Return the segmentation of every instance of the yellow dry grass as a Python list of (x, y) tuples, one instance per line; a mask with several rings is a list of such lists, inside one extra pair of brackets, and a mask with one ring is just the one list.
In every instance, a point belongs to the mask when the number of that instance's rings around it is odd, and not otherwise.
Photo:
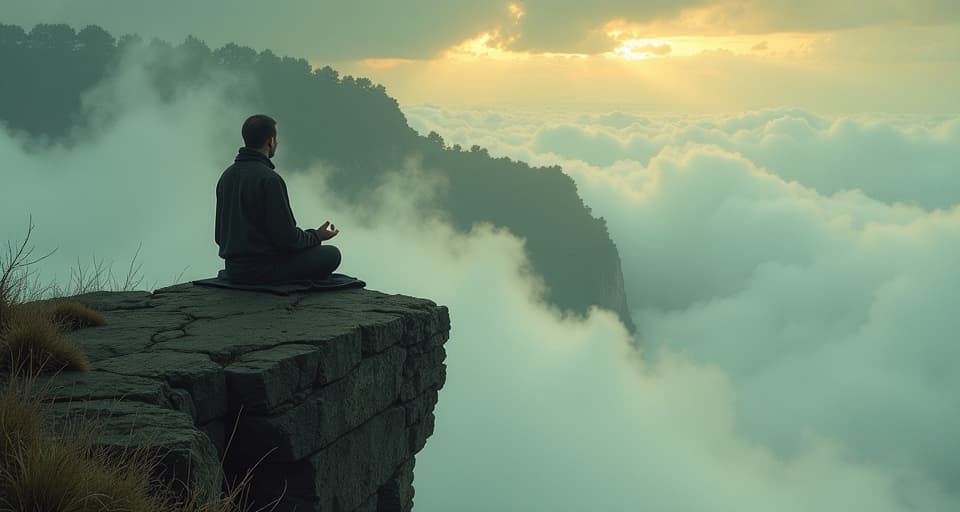
[(97, 445), (98, 422), (79, 418), (61, 423), (56, 431), (46, 429), (41, 420), (41, 406), (46, 399), (43, 391), (38, 392), (33, 389), (33, 376), (9, 378), (0, 388), (0, 498), (0, 511), (61, 512), (94, 512), (117, 511), (142, 512), (234, 512), (246, 510), (243, 493), (249, 485), (250, 473), (225, 495), (203, 500), (192, 488), (184, 499), (171, 492), (172, 485), (162, 482), (154, 471), (161, 455), (141, 447), (123, 452), (111, 451)]
[(118, 457), (95, 445), (95, 430), (91, 424), (76, 423), (74, 427), (58, 433), (49, 432), (42, 427), (41, 416), (42, 393), (34, 390), (33, 373), (23, 377), (18, 372), (6, 381), (0, 396), (0, 426), (4, 431), (3, 441), (0, 445), (0, 510), (44, 512), (97, 512), (111, 510), (163, 512), (163, 502), (159, 495), (151, 493), (150, 480), (151, 462), (139, 452), (123, 457)]
[[(8, 250), (8, 256), (0, 259), (0, 512), (97, 512), (114, 511), (137, 512), (233, 512), (249, 510), (244, 501), (256, 463), (236, 486), (229, 486), (226, 494), (209, 500), (181, 482), (163, 483), (155, 472), (161, 454), (141, 448), (118, 454), (97, 445), (98, 431), (97, 422), (79, 418), (53, 429), (45, 428), (40, 405), (55, 398), (33, 389), (35, 377), (45, 370), (85, 370), (91, 366), (87, 356), (64, 336), (65, 331), (106, 324), (102, 314), (58, 293), (51, 299), (24, 303), (27, 268), (44, 258), (32, 260), (26, 246), (33, 228), (32, 219), (26, 238), (18, 250)], [(79, 273), (77, 293), (99, 290), (102, 269), (98, 268), (90, 284)], [(186, 499), (181, 499), (170, 489), (175, 486), (188, 488)], [(125, 291), (137, 284), (128, 274)], [(273, 510), (274, 506), (265, 506), (258, 510)], [(37, 297), (44, 294), (35, 292), (29, 296)], [(227, 444), (228, 452), (235, 430)]]
[(65, 439), (58, 442), (49, 438), (42, 442), (24, 445), (12, 455), (13, 466), (4, 479), (7, 505), (14, 510), (27, 510), (39, 512), (98, 512), (107, 510), (162, 511), (163, 501), (158, 497), (149, 493), (150, 475), (143, 464), (112, 460), (91, 446)]
[(61, 299), (52, 299), (45, 304), (49, 315), (52, 320), (61, 326), (63, 330), (73, 330), (93, 326), (99, 326), (106, 325), (106, 320), (103, 314), (75, 300)]
[(89, 359), (81, 349), (65, 338), (61, 325), (51, 317), (46, 308), (36, 305), (20, 305), (12, 308), (12, 313), (5, 330), (0, 335), (0, 367), (8, 371), (19, 368), (29, 374), (49, 369), (56, 371), (64, 369), (75, 370), (85, 370), (90, 368)]
[(39, 441), (41, 433), (39, 410), (39, 404), (29, 396), (29, 386), (18, 380), (11, 380), (0, 389), (0, 472), (6, 471), (13, 460), (13, 455), (23, 448), (34, 445)]

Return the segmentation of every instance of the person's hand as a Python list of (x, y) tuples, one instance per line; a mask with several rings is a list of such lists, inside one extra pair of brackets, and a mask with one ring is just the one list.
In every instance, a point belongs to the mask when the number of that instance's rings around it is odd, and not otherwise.
[(334, 227), (336, 226), (327, 221), (316, 230), (321, 240), (324, 241), (331, 239), (340, 232)]

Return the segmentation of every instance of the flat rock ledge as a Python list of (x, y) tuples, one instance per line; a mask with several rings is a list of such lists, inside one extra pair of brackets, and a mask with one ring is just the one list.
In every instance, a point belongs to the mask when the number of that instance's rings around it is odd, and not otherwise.
[(85, 350), (91, 361), (92, 370), (47, 376), (39, 381), (50, 401), (44, 405), (45, 422), (97, 421), (101, 432), (98, 443), (114, 451), (140, 446), (164, 455), (158, 471), (172, 482), (183, 482), (209, 497), (234, 485), (251, 469), (253, 477), (246, 498), (256, 508), (280, 499), (276, 510), (386, 512), (413, 510), (413, 460), (434, 430), (434, 409), (446, 375), (444, 343), (449, 339), (450, 322), (448, 309), (429, 300), (359, 289), (279, 295), (197, 286), (188, 282), (150, 292), (94, 292), (73, 297), (105, 314), (108, 324), (70, 332), (67, 336)]

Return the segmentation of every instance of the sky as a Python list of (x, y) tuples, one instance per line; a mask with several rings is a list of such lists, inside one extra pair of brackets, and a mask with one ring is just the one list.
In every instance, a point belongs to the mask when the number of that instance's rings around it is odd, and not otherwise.
[[(539, 165), (561, 165), (595, 215), (604, 217), (620, 254), (631, 312), (638, 329), (632, 338), (613, 313), (595, 308), (586, 318), (565, 317), (542, 301), (539, 284), (526, 275), (522, 238), (485, 224), (460, 235), (417, 205), (435, 189), (413, 158), (395, 163), (399, 173), (361, 205), (343, 203), (325, 183), (332, 168), (290, 169), (280, 147), (276, 159), (301, 228), (334, 221), (344, 258), (340, 271), (363, 278), (371, 289), (429, 298), (451, 309), (447, 381), (440, 395), (435, 432), (417, 458), (415, 508), (417, 512), (476, 511), (952, 511), (960, 508), (960, 412), (955, 397), (960, 377), (958, 253), (960, 249), (960, 122), (955, 95), (958, 3), (923, 1), (829, 2), (595, 2), (592, 11), (575, 2), (525, 2), (518, 10), (493, 2), (383, 3), (387, 11), (373, 11), (371, 1), (333, 7), (315, 3), (232, 4), (230, 23), (215, 22), (214, 1), (193, 8), (191, 19), (169, 24), (176, 8), (132, 7), (90, 1), (83, 10), (68, 1), (19, 3), (3, 13), (8, 22), (32, 23), (50, 15), (78, 23), (97, 22), (112, 30), (166, 30), (173, 39), (192, 32), (214, 44), (238, 39), (322, 62), (407, 59), (415, 62), (380, 68), (390, 94), (409, 88), (403, 114), (420, 134), (438, 131), (448, 144), (481, 145), (491, 153)], [(135, 52), (116, 76), (86, 96), (86, 106), (108, 122), (80, 146), (37, 149), (36, 142), (0, 131), (4, 183), (19, 192), (0, 203), (0, 238), (19, 241), (32, 214), (37, 255), (58, 250), (38, 267), (41, 278), (69, 284), (71, 268), (104, 258), (121, 278), (138, 249), (145, 290), (213, 275), (222, 267), (213, 240), (215, 182), (236, 151), (239, 126), (249, 110), (223, 93), (228, 77), (179, 94), (168, 106), (144, 83), (142, 68), (153, 56)], [(619, 16), (671, 45), (659, 55), (635, 60), (556, 60), (543, 52), (602, 54), (611, 43), (593, 28)], [(532, 54), (526, 61), (487, 56), (454, 64), (447, 50), (514, 19), (510, 52)], [(698, 43), (730, 38), (770, 57), (717, 53), (684, 57), (683, 34)], [(616, 95), (631, 88), (652, 94), (665, 108), (640, 108)], [(643, 90), (640, 79), (671, 70), (686, 80)], [(289, 16), (289, 29), (272, 34), (264, 20)], [(819, 41), (789, 56), (790, 45), (807, 37)], [(614, 82), (597, 78), (604, 69), (618, 70)], [(328, 16), (292, 16), (294, 7)], [(328, 44), (349, 35), (357, 44)], [(693, 99), (670, 104), (671, 94)]]
[(410, 3), (387, 0), (328, 1), (172, 0), (166, 2), (93, 0), (6, 0), (0, 21), (28, 26), (38, 23), (98, 24), (116, 34), (133, 32), (177, 42), (192, 34), (215, 47), (231, 41), (306, 59), (314, 66), (330, 65), (346, 74), (367, 77), (380, 84), (404, 106), (428, 103), (455, 108), (527, 108), (607, 111), (610, 107), (656, 112), (728, 113), (748, 109), (795, 107), (827, 114), (866, 112), (958, 113), (960, 105), (960, 4), (952, 0), (703, 0), (603, 0), (588, 2), (569, 0), (418, 0)]

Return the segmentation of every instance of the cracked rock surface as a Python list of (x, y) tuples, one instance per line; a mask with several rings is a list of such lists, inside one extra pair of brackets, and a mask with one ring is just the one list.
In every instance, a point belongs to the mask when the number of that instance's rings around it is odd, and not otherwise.
[(187, 283), (148, 292), (95, 292), (72, 297), (104, 314), (108, 324), (67, 333), (90, 357), (91, 371), (65, 372), (40, 380), (51, 400), (43, 409), (48, 420), (54, 422), (83, 418), (102, 424), (100, 443), (113, 449), (144, 445), (163, 455), (161, 469), (165, 477), (189, 485), (211, 497), (253, 469), (249, 504), (262, 507), (284, 495), (276, 510), (321, 511), (408, 511), (412, 509), (414, 457), (434, 430), (433, 409), (445, 380), (444, 343), (449, 339), (450, 321), (447, 308), (425, 299), (358, 289), (293, 294), (286, 296), (199, 286)]

